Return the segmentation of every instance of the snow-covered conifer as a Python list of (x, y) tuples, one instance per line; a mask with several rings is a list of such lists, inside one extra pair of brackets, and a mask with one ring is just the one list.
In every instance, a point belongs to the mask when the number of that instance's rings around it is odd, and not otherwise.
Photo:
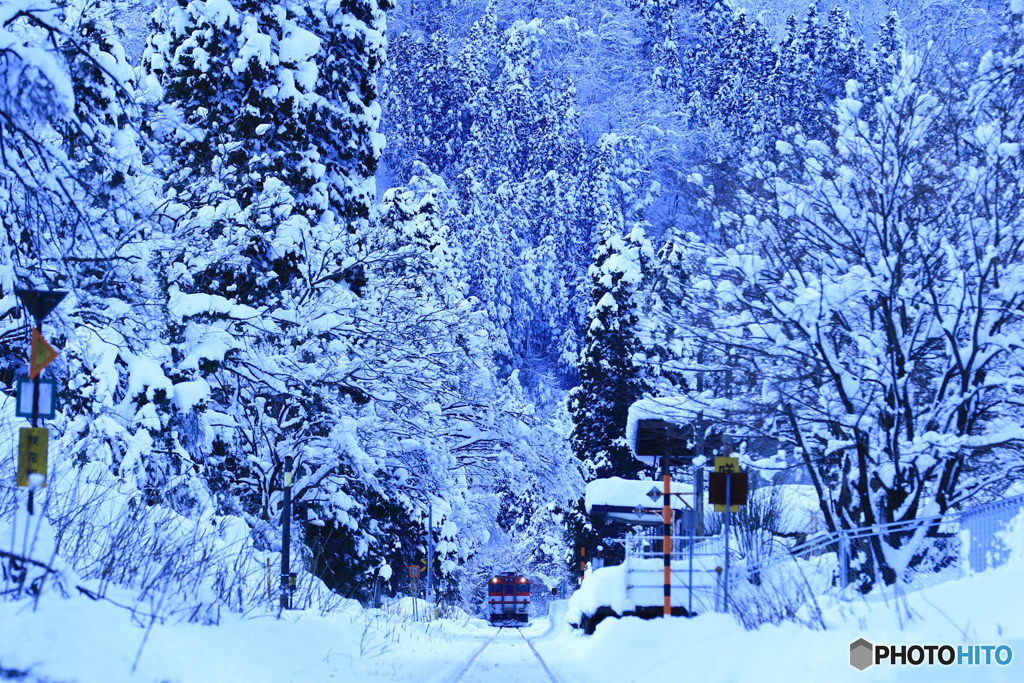
[(166, 409), (175, 425), (194, 423), (195, 438), (183, 446), (184, 456), (216, 480), (225, 506), (236, 505), (254, 520), (277, 518), (285, 456), (295, 458), (295, 496), (296, 503), (318, 503), (321, 514), (345, 526), (369, 503), (344, 492), (337, 481), (361, 475), (355, 441), (340, 450), (348, 460), (337, 461), (345, 422), (375, 392), (350, 361), (370, 340), (358, 334), (358, 321), (376, 311), (359, 307), (370, 289), (363, 260), (373, 194), (373, 175), (383, 142), (377, 132), (376, 74), (383, 61), (383, 6), (373, 0), (305, 5), (271, 5), (251, 0), (199, 0), (158, 11), (144, 58), (150, 87), (161, 95), (166, 114), (155, 129), (170, 158), (164, 170), (176, 219), (160, 258), (169, 298), (167, 312), (172, 357), (165, 367), (176, 401)]
[(637, 330), (640, 309), (639, 294), (649, 276), (654, 253), (641, 224), (637, 222), (626, 236), (608, 229), (595, 252), (589, 275), (592, 287), (592, 304), (588, 313), (584, 345), (580, 359), (580, 385), (571, 392), (570, 405), (574, 424), (573, 447), (579, 459), (587, 463), (592, 477), (623, 476), (631, 479), (643, 467), (633, 456), (624, 439), (628, 406), (643, 395), (647, 382)]

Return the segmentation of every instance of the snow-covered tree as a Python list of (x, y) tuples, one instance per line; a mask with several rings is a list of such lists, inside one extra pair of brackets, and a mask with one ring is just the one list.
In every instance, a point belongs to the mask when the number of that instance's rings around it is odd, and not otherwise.
[(108, 300), (131, 302), (141, 279), (137, 263), (147, 257), (138, 249), (151, 191), (139, 178), (141, 162), (132, 96), (133, 76), (109, 18), (111, 7), (107, 3), (82, 1), (73, 4), (7, 2), (0, 15), (0, 32), (4, 36), (0, 53), (5, 77), (0, 96), (0, 211), (4, 228), (0, 248), (0, 329), (0, 378), (8, 389), (23, 365), (21, 337), (27, 332), (14, 291), (15, 287), (74, 288), (76, 300), (68, 308), (96, 308), (61, 331), (63, 335), (81, 323), (92, 324), (109, 308)]
[(6, 73), (0, 136), (2, 155), (0, 202), (5, 227), (0, 248), (0, 291), (3, 344), (2, 377), (9, 388), (16, 374), (24, 372), (24, 337), (29, 329), (16, 304), (14, 287), (70, 289), (72, 295), (47, 322), (59, 330), (49, 333), (63, 354), (49, 372), (64, 375), (62, 430), (69, 460), (79, 465), (95, 459), (115, 473), (133, 450), (132, 411), (118, 409), (129, 382), (124, 361), (147, 349), (153, 317), (150, 305), (161, 298), (157, 284), (146, 268), (152, 252), (144, 240), (151, 235), (160, 188), (143, 160), (140, 112), (134, 103), (135, 79), (111, 19), (118, 3), (85, 1), (48, 6), (35, 3), (11, 3), (5, 8), (3, 57)]
[(629, 479), (643, 467), (633, 456), (624, 439), (628, 406), (641, 397), (647, 385), (646, 371), (637, 355), (643, 353), (637, 334), (640, 308), (639, 293), (649, 275), (654, 254), (641, 226), (638, 222), (626, 237), (609, 230), (596, 250), (590, 272), (593, 302), (588, 313), (585, 342), (580, 361), (580, 385), (571, 392), (570, 407), (574, 421), (573, 446), (578, 458), (586, 463), (592, 477), (622, 476)]
[[(996, 115), (1002, 105), (982, 104), (973, 123), (953, 90), (935, 93), (924, 88), (921, 58), (904, 56), (888, 97), (874, 105), (870, 124), (854, 89), (836, 105), (836, 140), (824, 143), (797, 135), (779, 144), (780, 164), (760, 160), (749, 168), (736, 205), (715, 208), (716, 220), (733, 239), (708, 259), (709, 276), (687, 286), (703, 295), (708, 322), (696, 332), (697, 342), (729, 356), (734, 394), (725, 405), (704, 398), (694, 402), (740, 433), (770, 435), (786, 447), (795, 462), (802, 462), (820, 497), (822, 511), (829, 529), (861, 527), (942, 513), (1024, 472), (1019, 455), (1021, 408), (1016, 388), (1024, 375), (1020, 237), (1022, 233), (1017, 144), (1014, 118)], [(892, 582), (907, 562), (928, 552), (920, 531), (913, 539), (897, 534), (865, 543), (855, 564), (864, 590), (877, 580)]]
[(373, 527), (360, 524), (380, 490), (378, 464), (363, 459), (358, 431), (360, 407), (385, 394), (372, 348), (396, 343), (402, 329), (386, 329), (384, 303), (370, 281), (367, 246), (374, 173), (381, 148), (375, 76), (384, 58), (384, 5), (373, 1), (276, 5), (246, 0), (213, 1), (182, 4), (158, 11), (144, 60), (152, 93), (164, 115), (154, 115), (154, 130), (170, 158), (164, 169), (174, 222), (163, 245), (159, 266), (169, 297), (167, 310), (170, 357), (161, 360), (168, 390), (155, 437), (182, 442), (170, 450), (205, 476), (222, 508), (249, 515), (255, 526), (278, 515), (285, 456), (295, 459), (293, 498), (301, 510), (314, 504), (313, 519), (347, 528), (347, 557), (368, 566), (367, 552), (377, 545)]

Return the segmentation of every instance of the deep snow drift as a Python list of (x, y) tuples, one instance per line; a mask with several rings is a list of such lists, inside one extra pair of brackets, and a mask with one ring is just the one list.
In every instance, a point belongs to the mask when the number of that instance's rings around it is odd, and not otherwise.
[[(561, 683), (616, 681), (870, 681), (885, 680), (952, 681), (1024, 681), (1024, 613), (1024, 556), (1017, 551), (1006, 566), (894, 599), (892, 592), (840, 605), (821, 605), (827, 630), (813, 630), (790, 623), (747, 632), (730, 616), (709, 613), (692, 619), (642, 621), (635, 618), (603, 621), (589, 638), (565, 624), (565, 602), (555, 602), (550, 621), (540, 617), (524, 632)], [(0, 602), (0, 665), (7, 675), (28, 672), (24, 680), (109, 681), (452, 681), (495, 631), (483, 621), (465, 616), (425, 623), (423, 606), (406, 599), (385, 610), (364, 610), (351, 601), (327, 616), (313, 611), (224, 616), (219, 626), (155, 624), (146, 638), (147, 619), (133, 620), (125, 609), (79, 596), (63, 599), (47, 592), (35, 606), (31, 599)], [(860, 672), (848, 664), (849, 643), (862, 637), (876, 644), (1009, 645), (1014, 657), (1008, 665), (894, 666), (884, 663)], [(494, 671), (518, 669), (531, 678), (538, 669), (525, 666), (532, 655), (526, 645), (514, 647), (511, 640), (495, 656)]]

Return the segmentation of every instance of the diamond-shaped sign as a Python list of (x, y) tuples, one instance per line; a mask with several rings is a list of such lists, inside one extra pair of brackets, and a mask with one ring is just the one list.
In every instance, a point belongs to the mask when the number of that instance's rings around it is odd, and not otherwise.
[(634, 511), (636, 514), (638, 518), (642, 518), (644, 514), (644, 508), (640, 505), (638, 505), (635, 509)]
[(28, 375), (30, 379), (34, 378), (49, 364), (60, 354), (46, 341), (37, 328), (33, 328), (31, 334), (30, 366)]
[(664, 494), (655, 487), (646, 494), (654, 501), (656, 501)]
[(68, 293), (64, 291), (47, 291), (27, 289), (19, 289), (17, 287), (15, 291), (28, 311), (36, 320), (41, 322), (60, 302)]

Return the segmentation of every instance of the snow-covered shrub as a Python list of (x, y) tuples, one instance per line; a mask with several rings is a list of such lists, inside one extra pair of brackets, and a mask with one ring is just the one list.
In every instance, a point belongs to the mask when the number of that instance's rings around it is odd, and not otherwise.
[(835, 554), (804, 557), (788, 557), (784, 550), (766, 567), (753, 572), (745, 570), (746, 561), (739, 562), (735, 567), (730, 589), (729, 610), (748, 629), (754, 629), (765, 623), (778, 624), (784, 621), (793, 621), (815, 628), (825, 628), (818, 602), (818, 598), (830, 589), (835, 576)]

